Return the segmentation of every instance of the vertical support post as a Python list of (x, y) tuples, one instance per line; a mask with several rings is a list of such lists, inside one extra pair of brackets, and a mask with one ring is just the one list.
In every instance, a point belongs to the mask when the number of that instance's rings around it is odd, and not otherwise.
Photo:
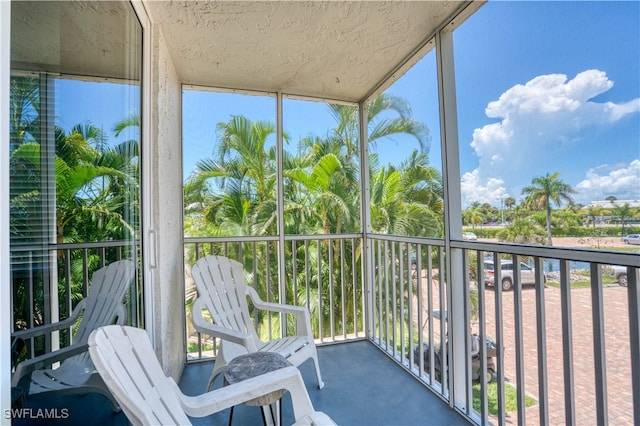
[[(152, 79), (157, 73), (152, 66), (152, 53), (154, 42), (151, 24), (141, 0), (133, 0), (131, 4), (142, 27), (142, 68), (141, 75), (140, 154), (141, 161), (140, 168), (140, 209), (140, 227), (141, 259), (142, 271), (139, 275), (142, 280), (142, 297), (136, 325), (145, 328), (153, 346), (156, 347), (155, 330), (155, 318), (153, 306), (154, 296), (154, 283), (152, 270), (157, 267), (157, 234), (153, 228), (152, 211), (153, 185), (152, 172), (151, 125), (152, 116), (151, 105), (151, 85)], [(198, 256), (197, 246), (195, 252)]]
[(606, 352), (605, 341), (603, 295), (602, 283), (601, 264), (591, 263), (590, 268), (591, 293), (592, 305), (592, 320), (594, 344), (593, 348), (594, 352), (595, 395), (596, 393), (597, 424), (608, 424), (606, 365)]
[(503, 308), (502, 297), (502, 289), (501, 258), (499, 253), (493, 252), (494, 272), (494, 306), (496, 341), (497, 364), (498, 412), (497, 416), (499, 425), (506, 425), (504, 382), (505, 384), (505, 363), (504, 352), (505, 347), (504, 336)]
[(467, 319), (464, 310), (464, 282), (460, 278), (464, 268), (463, 259), (459, 250), (451, 249), (450, 239), (462, 239), (460, 172), (455, 82), (453, 40), (453, 33), (449, 30), (442, 30), (436, 34), (436, 57), (438, 81), (441, 133), (442, 165), (444, 185), (444, 196), (445, 250), (447, 261), (446, 267), (447, 287), (447, 306), (449, 310), (448, 337), (449, 352), (450, 392), (453, 397), (449, 399), (450, 406), (464, 407), (466, 399), (465, 363), (467, 355), (466, 348), (465, 323)]
[(362, 280), (364, 285), (365, 313), (364, 317), (365, 321), (364, 329), (367, 337), (371, 339), (374, 335), (373, 307), (374, 307), (373, 281), (374, 277), (372, 273), (373, 267), (372, 257), (373, 255), (373, 249), (371, 245), (371, 240), (367, 237), (371, 231), (370, 196), (369, 159), (367, 123), (367, 107), (364, 102), (358, 103), (359, 131), (360, 153), (361, 199), (360, 207), (361, 215), (361, 229), (363, 237), (362, 264)]
[(638, 279), (638, 273), (639, 269), (628, 267), (627, 271), (629, 319), (632, 374), (632, 395), (634, 411), (634, 424), (640, 424), (640, 283)]
[[(277, 183), (277, 208), (278, 212), (277, 216), (278, 228), (278, 250), (277, 254), (278, 264), (278, 286), (280, 303), (286, 304), (286, 281), (285, 258), (284, 196), (283, 169), (283, 97), (281, 91), (276, 94), (276, 127)], [(285, 314), (280, 312), (280, 335), (284, 338), (287, 334), (286, 327), (287, 323)], [(296, 261), (294, 252), (292, 261)]]
[(572, 345), (573, 341), (572, 330), (570, 267), (569, 262), (563, 258), (560, 263), (561, 293), (563, 352), (564, 382), (565, 416), (565, 421), (566, 425), (575, 425), (575, 405), (574, 390), (575, 388), (573, 366), (573, 350)]
[[(43, 247), (57, 243), (56, 188), (55, 155), (55, 113), (54, 109), (55, 103), (55, 89), (53, 80), (45, 73), (40, 73), (40, 109), (39, 113), (40, 127), (40, 156), (41, 178), (41, 224), (43, 243)], [(46, 262), (46, 266), (42, 268), (45, 323), (54, 323), (59, 321), (59, 305), (57, 275), (57, 250), (51, 250), (47, 248), (43, 254), (42, 260), (36, 262)], [(45, 351), (54, 351), (59, 349), (59, 332), (55, 331), (49, 336), (45, 336)]]
[(536, 257), (534, 261), (536, 274), (535, 280), (536, 302), (537, 349), (538, 359), (538, 378), (539, 412), (540, 424), (549, 425), (548, 395), (547, 355), (546, 336), (546, 324), (545, 283), (542, 258)]
[(484, 277), (485, 275), (483, 257), (483, 252), (477, 251), (477, 266), (476, 270), (478, 298), (477, 296), (478, 306), (479, 336), (481, 348), (480, 366), (481, 370), (480, 382), (481, 384), (481, 424), (488, 424), (488, 408), (487, 385), (487, 358), (486, 354), (487, 348), (486, 344), (487, 340), (486, 327), (485, 296), (485, 290)]
[(10, 242), (8, 232), (3, 232), (9, 229), (9, 216), (10, 212), (9, 199), (5, 194), (9, 194), (9, 140), (10, 66), (11, 2), (0, 1), (0, 53), (0, 104), (0, 194), (4, 194), (0, 200), (0, 229), (4, 230), (0, 233), (0, 282), (8, 285), (0, 285), (0, 324), (4, 324), (0, 329), (0, 408), (3, 414), (5, 409), (9, 409), (11, 402), (11, 367), (10, 363), (11, 357), (10, 341), (12, 325), (10, 313), (12, 309), (10, 290)]
[(517, 394), (517, 404), (518, 409), (517, 416), (518, 425), (526, 425), (525, 408), (525, 379), (524, 368), (523, 319), (522, 286), (520, 260), (520, 256), (513, 256), (513, 269), (514, 289), (513, 293), (514, 299), (514, 330), (516, 353), (516, 372)]

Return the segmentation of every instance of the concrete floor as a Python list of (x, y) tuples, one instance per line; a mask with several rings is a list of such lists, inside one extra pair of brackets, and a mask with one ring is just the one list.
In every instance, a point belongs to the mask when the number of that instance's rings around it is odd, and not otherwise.
[[(318, 389), (312, 361), (308, 361), (300, 366), (310, 397), (316, 410), (323, 411), (340, 425), (396, 425), (400, 426), (419, 425), (468, 425), (465, 419), (451, 409), (440, 399), (419, 383), (368, 341), (354, 342), (318, 347), (318, 355), (325, 386), (322, 390)], [(13, 425), (125, 425), (130, 424), (122, 412), (114, 413), (109, 402), (103, 396), (97, 394), (71, 395), (28, 401), (26, 407), (31, 409), (34, 416), (38, 409), (57, 410), (66, 409), (64, 418), (14, 419)], [(200, 362), (186, 365), (179, 385), (185, 394), (195, 395), (203, 392), (213, 367), (213, 362)], [(234, 409), (233, 426), (263, 425), (260, 407), (239, 406)], [(207, 417), (191, 419), (194, 425), (228, 425), (230, 409)], [(283, 424), (288, 425), (294, 422), (289, 394), (283, 397)], [(221, 386), (221, 376), (215, 383), (216, 387)]]
[[(300, 366), (309, 394), (315, 409), (324, 412), (340, 425), (468, 425), (465, 419), (450, 409), (448, 405), (418, 382), (368, 341), (355, 342), (318, 347), (318, 355), (325, 386), (322, 390), (318, 389), (312, 361), (308, 361)], [(209, 361), (187, 365), (179, 385), (185, 394), (194, 395), (203, 392), (213, 366)], [(233, 425), (262, 425), (262, 420), (259, 407), (239, 406), (234, 409)], [(208, 417), (192, 420), (195, 425), (228, 425), (229, 409)], [(283, 400), (283, 425), (292, 424), (294, 420), (289, 395), (284, 395)], [(220, 386), (221, 378), (217, 378), (215, 386)]]

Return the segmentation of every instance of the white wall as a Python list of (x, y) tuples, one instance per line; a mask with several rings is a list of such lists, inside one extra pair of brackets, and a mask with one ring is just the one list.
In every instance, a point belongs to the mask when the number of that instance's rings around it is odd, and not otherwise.
[(181, 109), (181, 85), (173, 63), (169, 56), (161, 29), (151, 25), (151, 62), (150, 143), (144, 146), (149, 150), (150, 184), (144, 189), (150, 192), (150, 205), (143, 206), (150, 212), (150, 226), (155, 232), (155, 242), (151, 251), (156, 257), (150, 261), (156, 266), (151, 271), (153, 291), (153, 316), (152, 336), (158, 357), (166, 373), (178, 380), (186, 360), (184, 298), (184, 273), (182, 203)]

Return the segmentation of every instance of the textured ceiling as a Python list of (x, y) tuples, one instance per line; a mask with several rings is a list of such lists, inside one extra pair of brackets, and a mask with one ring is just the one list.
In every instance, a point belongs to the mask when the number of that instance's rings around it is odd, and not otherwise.
[(444, 23), (463, 7), (466, 2), (454, 1), (256, 1), (167, 1), (145, 0), (144, 5), (153, 22), (161, 28), (180, 79), (186, 84), (211, 86), (250, 90), (258, 90), (349, 101), (360, 101), (368, 95), (418, 48)]
[(141, 52), (142, 36), (136, 16), (129, 4), (121, 1), (12, 1), (11, 6), (11, 61), (13, 69), (27, 71), (43, 71), (112, 79), (138, 80), (140, 75), (140, 62), (131, 59), (136, 57), (135, 49)]
[[(182, 1), (142, 0), (152, 22), (162, 34), (180, 79), (185, 84), (272, 92), (345, 101), (362, 101), (392, 75), (396, 77), (402, 73), (402, 65), (433, 36), (435, 32), (467, 5), (466, 1)], [(12, 35), (11, 61), (14, 69), (56, 72), (101, 78), (139, 79), (139, 63), (131, 48), (141, 48), (141, 34), (132, 8), (124, 1), (66, 1), (12, 1)], [(481, 6), (481, 2), (472, 2), (471, 11)]]

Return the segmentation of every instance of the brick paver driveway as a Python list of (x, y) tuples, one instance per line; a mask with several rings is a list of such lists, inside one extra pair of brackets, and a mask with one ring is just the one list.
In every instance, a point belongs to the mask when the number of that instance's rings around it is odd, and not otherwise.
[[(627, 293), (626, 288), (614, 285), (603, 288), (605, 325), (608, 405), (608, 419), (610, 425), (633, 425), (633, 405), (631, 389), (631, 371)], [(576, 421), (576, 425), (596, 425), (595, 391), (591, 297), (590, 289), (572, 289), (571, 294)], [(545, 289), (549, 418), (550, 425), (565, 425), (564, 402), (564, 385), (562, 347), (562, 326), (559, 289), (550, 287)], [(535, 288), (524, 286), (523, 291), (523, 325), (525, 389), (528, 394), (537, 398), (538, 392), (538, 370), (536, 334)], [(503, 292), (504, 345), (505, 349), (505, 378), (516, 385), (513, 292)], [(487, 315), (487, 332), (495, 337), (494, 304), (495, 293), (492, 288), (485, 290)], [(526, 418), (527, 424), (539, 424), (539, 406), (527, 408)], [(507, 420), (512, 423), (517, 423), (516, 413), (508, 413)]]

